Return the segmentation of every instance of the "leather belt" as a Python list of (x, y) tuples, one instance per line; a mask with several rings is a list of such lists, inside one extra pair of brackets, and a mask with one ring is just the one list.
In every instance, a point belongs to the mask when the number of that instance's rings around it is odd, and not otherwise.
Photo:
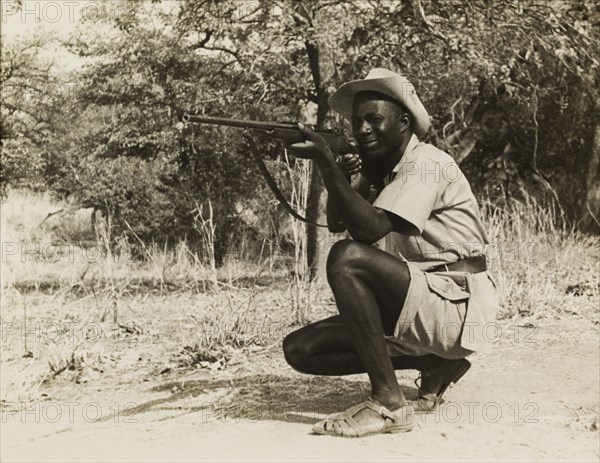
[(448, 272), (453, 271), (471, 273), (477, 273), (482, 272), (487, 270), (486, 259), (485, 255), (480, 255), (461, 260), (453, 263), (441, 265), (426, 271), (429, 272)]

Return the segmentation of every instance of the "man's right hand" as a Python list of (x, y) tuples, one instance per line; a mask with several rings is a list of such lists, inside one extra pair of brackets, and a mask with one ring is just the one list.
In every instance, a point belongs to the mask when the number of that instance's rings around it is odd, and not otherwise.
[(345, 154), (336, 156), (336, 162), (344, 174), (349, 177), (360, 172), (362, 167), (362, 160), (358, 154)]

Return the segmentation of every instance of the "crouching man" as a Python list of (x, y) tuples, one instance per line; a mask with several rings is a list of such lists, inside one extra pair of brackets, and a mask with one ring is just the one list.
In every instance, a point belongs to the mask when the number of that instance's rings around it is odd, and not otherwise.
[[(294, 369), (312, 375), (342, 375), (367, 373), (371, 383), (371, 398), (342, 412), (333, 414), (313, 427), (315, 433), (349, 437), (409, 431), (413, 425), (415, 412), (434, 411), (450, 383), (457, 382), (472, 365), (465, 358), (475, 351), (486, 351), (489, 347), (485, 334), (486, 327), (495, 320), (498, 305), (495, 285), (487, 271), (483, 250), (487, 240), (469, 184), (451, 156), (421, 141), (430, 126), (429, 117), (410, 82), (399, 74), (383, 69), (373, 69), (366, 78), (344, 84), (330, 97), (330, 106), (350, 121), (361, 156), (345, 155), (339, 164), (322, 137), (300, 125), (305, 141), (291, 146), (294, 155), (316, 161), (328, 193), (328, 227), (331, 232), (347, 231), (353, 239), (336, 242), (328, 257), (327, 276), (340, 315), (310, 324), (288, 335), (283, 342), (285, 358)], [(395, 376), (395, 369), (417, 369), (422, 373), (418, 399), (409, 403), (404, 396)], [(372, 245), (383, 239), (385, 252)], [(361, 172), (350, 181), (350, 174)]]

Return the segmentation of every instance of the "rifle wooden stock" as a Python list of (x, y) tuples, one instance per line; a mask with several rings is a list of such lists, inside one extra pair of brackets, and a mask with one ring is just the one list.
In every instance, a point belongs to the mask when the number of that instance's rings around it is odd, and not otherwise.
[[(302, 142), (305, 140), (295, 124), (287, 123), (279, 123), (256, 121), (248, 121), (224, 118), (193, 115), (185, 113), (182, 118), (183, 122), (225, 126), (252, 130), (261, 132), (274, 138), (280, 139), (289, 144)], [(314, 132), (318, 133), (325, 138), (331, 149), (334, 154), (358, 153), (357, 147), (348, 143), (348, 139), (344, 131), (336, 128), (330, 129), (313, 128)]]

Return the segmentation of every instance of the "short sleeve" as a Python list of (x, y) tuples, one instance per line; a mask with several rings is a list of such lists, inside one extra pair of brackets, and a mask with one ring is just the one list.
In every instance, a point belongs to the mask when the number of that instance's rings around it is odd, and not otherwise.
[(373, 204), (373, 206), (390, 212), (409, 222), (418, 229), (419, 233), (422, 233), (426, 223), (435, 207), (443, 185), (443, 181), (436, 173), (440, 173), (439, 166), (433, 160), (424, 158), (418, 162), (407, 162), (398, 172), (393, 180), (382, 191)]

